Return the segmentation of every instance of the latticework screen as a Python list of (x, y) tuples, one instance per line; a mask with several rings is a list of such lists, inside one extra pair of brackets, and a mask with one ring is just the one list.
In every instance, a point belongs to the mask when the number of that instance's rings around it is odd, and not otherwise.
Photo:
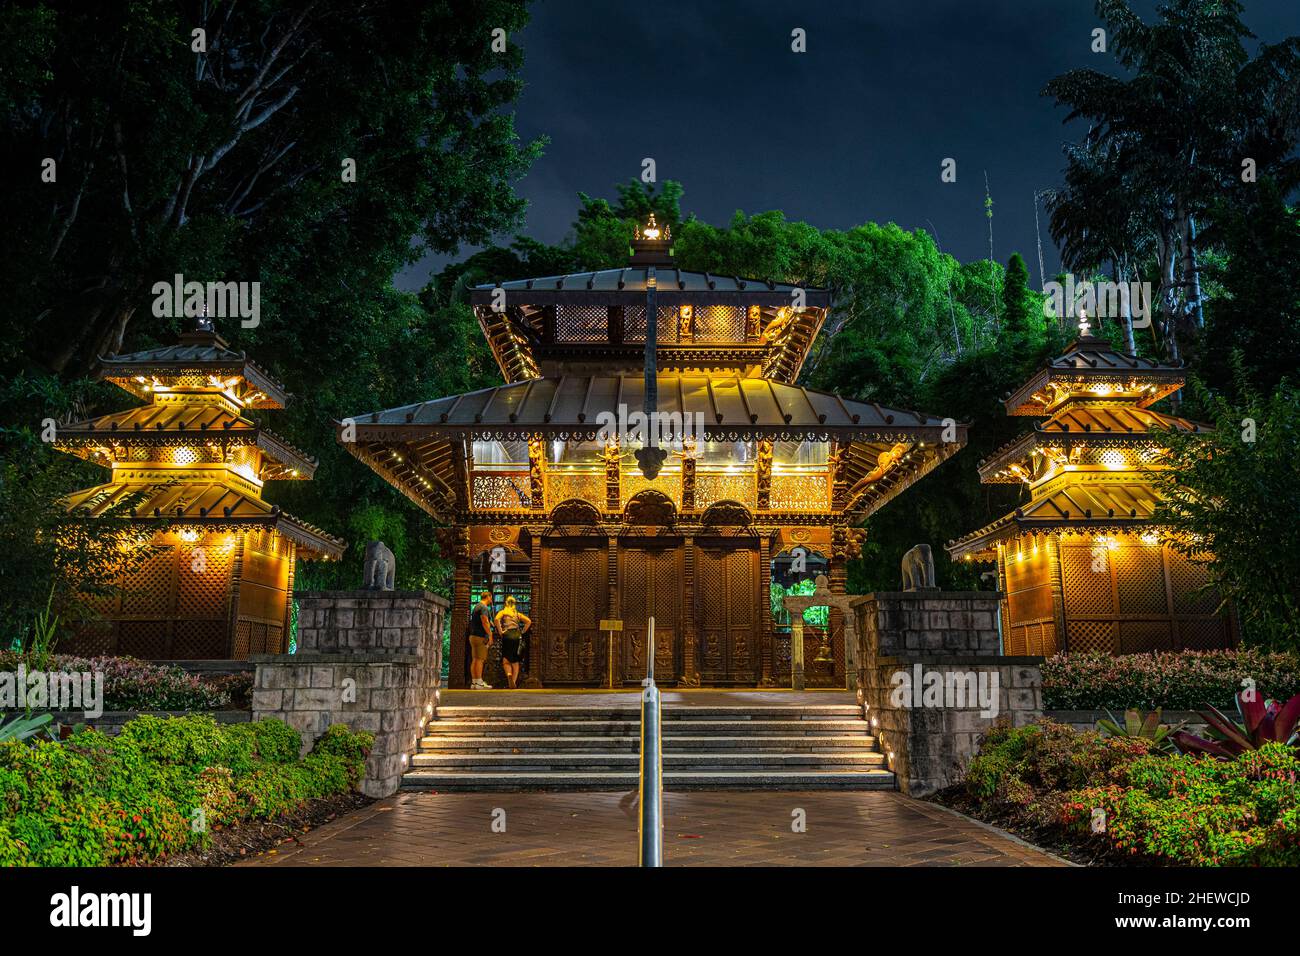
[(698, 342), (741, 342), (745, 341), (746, 321), (745, 309), (741, 307), (722, 305), (711, 305), (694, 308), (694, 339)]
[(697, 473), (695, 497), (696, 506), (702, 509), (715, 502), (725, 500), (737, 501), (752, 509), (756, 507), (757, 489), (755, 475), (742, 473), (737, 474), (725, 473)]
[(589, 502), (599, 508), (604, 509), (606, 497), (606, 475), (602, 472), (553, 472), (546, 475), (546, 505), (548, 509), (563, 501), (576, 498)]
[(809, 511), (826, 511), (829, 507), (827, 476), (822, 474), (791, 475), (773, 475), (771, 479), (769, 504), (770, 510)]
[(473, 505), (476, 509), (495, 510), (518, 510), (531, 508), (531, 482), (529, 472), (474, 472), (472, 483), (472, 493)]
[(556, 339), (561, 342), (597, 342), (606, 341), (608, 336), (608, 308), (604, 306), (581, 306), (561, 305), (556, 307)]
[(1182, 556), (1130, 535), (1111, 539), (1078, 539), (1061, 547), (1062, 576), (1064, 587), (1067, 649), (1072, 652), (1094, 651), (1133, 653), (1182, 649), (1211, 649), (1231, 646), (1232, 635), (1228, 620), (1214, 615), (1219, 601), (1215, 593), (1197, 593), (1207, 580), (1204, 569), (1190, 565)]
[[(626, 306), (624, 310), (624, 341), (630, 343), (645, 342), (647, 326), (645, 306)], [(658, 320), (656, 342), (663, 344), (673, 344), (678, 342), (679, 322), (677, 309), (663, 306), (657, 308)]]

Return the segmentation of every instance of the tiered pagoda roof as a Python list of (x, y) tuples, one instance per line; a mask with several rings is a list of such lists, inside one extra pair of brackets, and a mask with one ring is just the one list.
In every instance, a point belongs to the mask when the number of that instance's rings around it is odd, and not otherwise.
[(129, 502), (132, 517), (164, 520), (168, 526), (195, 526), (208, 529), (276, 531), (295, 541), (307, 557), (338, 558), (345, 547), (342, 541), (260, 499), (261, 486), (268, 480), (311, 479), (317, 460), (241, 414), (245, 408), (282, 409), (290, 398), (281, 384), (224, 341), (203, 319), (197, 328), (181, 335), (176, 345), (101, 359), (101, 376), (151, 404), (59, 427), (55, 448), (112, 469), (112, 481), (72, 494), (67, 500), (68, 510), (98, 516)]
[(1024, 484), (1029, 490), (1030, 502), (988, 525), (948, 544), (952, 557), (993, 561), (998, 543), (1026, 534), (1066, 531), (1095, 534), (1129, 531), (1149, 526), (1159, 501), (1149, 471), (1158, 468), (1167, 433), (1202, 433), (1211, 427), (1148, 408), (1179, 389), (1185, 382), (1185, 369), (1119, 353), (1104, 339), (1089, 334), (1085, 331), (1061, 356), (1053, 359), (1003, 402), (1009, 415), (1048, 416), (1030, 431), (999, 449), (978, 465), (982, 483)]

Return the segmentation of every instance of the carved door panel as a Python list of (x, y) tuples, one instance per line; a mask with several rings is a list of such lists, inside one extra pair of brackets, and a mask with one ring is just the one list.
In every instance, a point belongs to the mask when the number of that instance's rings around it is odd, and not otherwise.
[(652, 614), (655, 618), (655, 675), (657, 683), (668, 683), (677, 680), (681, 671), (681, 595), (682, 591), (681, 550), (676, 547), (641, 548), (630, 547), (620, 550), (620, 585), (621, 617), (624, 622), (622, 656), (624, 681), (638, 683), (646, 677), (647, 620)]
[(713, 549), (702, 545), (696, 552), (696, 602), (695, 613), (699, 646), (698, 656), (701, 680), (706, 683), (756, 684), (761, 662), (758, 641), (759, 601), (759, 557), (757, 551), (750, 549)]
[(536, 613), (535, 631), (539, 635), (540, 647), (533, 650), (541, 655), (540, 676), (544, 685), (556, 683), (594, 683), (601, 678), (604, 655), (599, 652), (599, 625), (606, 603), (605, 550), (594, 547), (554, 547), (544, 550), (541, 570), (543, 601)]

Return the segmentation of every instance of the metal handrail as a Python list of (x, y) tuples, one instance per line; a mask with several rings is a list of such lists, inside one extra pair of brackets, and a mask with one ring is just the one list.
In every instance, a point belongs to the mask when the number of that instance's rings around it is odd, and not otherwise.
[(649, 616), (647, 626), (647, 676), (643, 682), (641, 702), (640, 779), (639, 804), (639, 867), (662, 867), (663, 838), (662, 796), (661, 699), (654, 678), (655, 647), (654, 618)]

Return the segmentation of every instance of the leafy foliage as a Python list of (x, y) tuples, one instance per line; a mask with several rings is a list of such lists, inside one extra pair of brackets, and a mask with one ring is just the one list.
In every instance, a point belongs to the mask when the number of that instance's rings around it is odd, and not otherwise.
[(1189, 753), (1203, 753), (1222, 759), (1230, 759), (1243, 753), (1274, 743), (1300, 748), (1297, 729), (1300, 724), (1300, 693), (1284, 703), (1273, 700), (1264, 701), (1258, 693), (1244, 691), (1237, 695), (1236, 702), (1244, 723), (1239, 724), (1212, 706), (1201, 712), (1213, 739), (1206, 739), (1186, 731), (1180, 731), (1174, 735), (1174, 741), (1181, 751)]
[(1284, 698), (1300, 692), (1300, 658), (1290, 653), (1270, 653), (1257, 649), (1141, 654), (1117, 656), (1098, 652), (1058, 654), (1046, 660), (1042, 666), (1044, 706), (1050, 710), (1132, 708), (1192, 709), (1210, 703), (1227, 705), (1249, 679), (1261, 694)]
[(1170, 546), (1208, 567), (1222, 595), (1235, 604), (1247, 642), (1281, 648), (1300, 648), (1300, 527), (1286, 518), (1300, 510), (1300, 484), (1295, 479), (1295, 462), (1300, 459), (1300, 393), (1285, 382), (1266, 398), (1253, 390), (1239, 371), (1240, 404), (1197, 388), (1202, 401), (1213, 413), (1215, 429), (1207, 435), (1172, 434), (1167, 437), (1171, 450), (1167, 471), (1153, 472), (1162, 498), (1155, 519), (1175, 529)]
[(0, 865), (83, 866), (153, 863), (173, 852), (204, 844), (211, 831), (254, 818), (271, 819), (312, 799), (353, 790), (364, 773), (364, 762), (373, 744), (373, 735), (332, 726), (308, 755), (299, 759), (300, 737), (284, 723), (269, 719), (250, 724), (224, 726), (203, 715), (180, 718), (136, 717), (114, 738), (86, 729), (60, 743), (0, 741)]
[(1293, 866), (1300, 862), (1300, 765), (1295, 750), (1273, 743), (1229, 761), (1152, 753), (1151, 742), (1140, 737), (1108, 737), (1046, 721), (1020, 728), (996, 727), (982, 738), (978, 755), (972, 760), (958, 802), (975, 815), (1036, 834), (1038, 839), (1065, 842), (1082, 852), (1099, 852), (1103, 861), (1192, 866)]

